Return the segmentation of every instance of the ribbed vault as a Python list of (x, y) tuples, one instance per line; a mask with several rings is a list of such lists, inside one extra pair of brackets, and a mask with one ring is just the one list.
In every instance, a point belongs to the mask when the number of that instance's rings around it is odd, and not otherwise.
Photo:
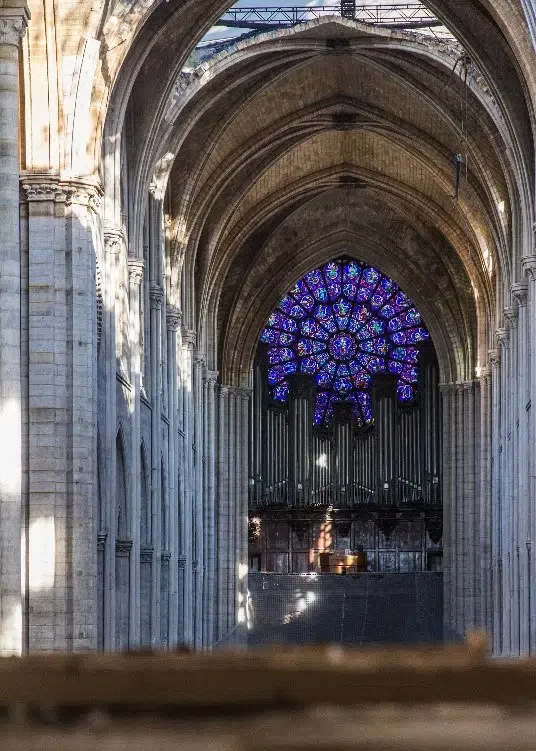
[[(403, 33), (373, 29), (345, 19), (334, 18), (257, 36), (215, 57), (188, 76), (180, 72), (184, 49), (224, 10), (222, 4), (186, 4), (182, 9), (147, 2), (138, 16), (118, 3), (103, 30), (105, 36), (122, 27), (124, 41), (135, 27), (139, 38), (130, 48), (105, 134), (113, 151), (115, 133), (124, 115), (130, 195), (129, 231), (131, 245), (140, 247), (147, 188), (152, 181), (171, 219), (171, 297), (177, 297), (182, 274), (184, 323), (194, 329), (211, 365), (229, 383), (245, 385), (255, 341), (266, 314), (281, 291), (312, 258), (321, 263), (344, 244), (346, 252), (372, 262), (384, 253), (384, 271), (397, 280), (423, 311), (440, 355), (443, 378), (448, 380), (467, 379), (486, 364), (495, 329), (519, 269), (519, 258), (529, 240), (532, 210), (532, 155), (530, 115), (524, 100), (530, 76), (522, 82), (515, 67), (524, 67), (521, 36), (516, 42), (520, 56), (517, 63), (505, 37), (510, 22), (475, 2), (461, 12), (447, 3), (433, 9), (452, 28), (474, 59), (465, 88), (460, 76), (460, 47)], [(459, 199), (454, 199), (454, 156), (461, 150), (468, 158)], [(368, 205), (361, 213), (339, 186), (349, 181), (360, 181), (366, 186), (355, 194)], [(433, 300), (428, 302), (427, 272), (441, 267)], [(291, 225), (302, 240), (291, 247), (276, 240)], [(491, 57), (481, 34), (485, 28), (499, 53)], [(415, 235), (412, 249), (404, 248), (404, 237)], [(142, 26), (143, 12), (150, 12), (150, 22)], [(329, 217), (321, 208), (324, 202), (332, 207)], [(495, 77), (499, 59), (502, 73)], [(306, 238), (299, 233), (303, 221)], [(338, 228), (329, 218), (337, 216)]]

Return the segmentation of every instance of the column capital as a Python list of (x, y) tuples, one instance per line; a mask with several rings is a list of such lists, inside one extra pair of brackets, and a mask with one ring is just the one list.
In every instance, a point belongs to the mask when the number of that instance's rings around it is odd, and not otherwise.
[(164, 296), (164, 290), (160, 285), (156, 283), (152, 283), (150, 287), (150, 304), (153, 309), (161, 309), (163, 304)]
[(0, 8), (0, 44), (19, 46), (20, 42), (25, 34), (30, 17), (30, 13), (27, 7), (21, 8)]
[(536, 254), (530, 254), (532, 255), (523, 256), (521, 260), (522, 260), (522, 267), (524, 272), (532, 281), (536, 280)]
[(114, 227), (109, 227), (104, 229), (105, 252), (114, 255), (118, 255), (122, 246), (123, 240), (123, 234), (122, 229)]
[(526, 281), (520, 281), (512, 284), (511, 289), (512, 294), (517, 303), (518, 307), (523, 307), (527, 304), (528, 290), (528, 285)]
[(440, 383), (439, 385), (439, 389), (442, 394), (446, 396), (450, 395), (451, 393), (455, 391), (456, 385), (455, 383)]
[(500, 351), (497, 349), (490, 349), (488, 353), (490, 365), (492, 366), (492, 369), (498, 367), (500, 363)]
[(129, 280), (131, 285), (136, 286), (140, 286), (143, 279), (144, 271), (144, 261), (140, 259), (129, 259), (128, 262)]
[(104, 191), (99, 181), (91, 177), (85, 178), (71, 178), (66, 180), (62, 180), (60, 184), (66, 205), (69, 206), (74, 204), (86, 207), (96, 213), (100, 210), (101, 201)]
[(166, 326), (169, 331), (177, 332), (179, 328), (182, 321), (182, 313), (179, 309), (169, 306), (166, 311)]
[(198, 367), (204, 367), (206, 364), (206, 356), (204, 352), (199, 351), (195, 354), (194, 361), (194, 365)]
[(510, 336), (509, 329), (504, 327), (500, 327), (495, 332), (496, 336), (496, 340), (499, 345), (503, 348), (507, 348), (509, 345), (509, 340)]
[(39, 173), (21, 173), (21, 186), (25, 193), (28, 202), (34, 202), (55, 201), (62, 193), (62, 189), (60, 183), (60, 179), (58, 175)]
[(505, 321), (510, 329), (514, 329), (517, 328), (518, 314), (517, 306), (506, 306), (503, 313)]
[(232, 390), (238, 398), (242, 399), (243, 400), (249, 401), (250, 398), (252, 394), (252, 390), (250, 388), (234, 387)]
[(197, 336), (195, 331), (189, 329), (183, 328), (182, 331), (183, 344), (190, 346), (196, 346)]
[(212, 387), (214, 387), (217, 381), (219, 375), (219, 371), (217, 371), (207, 370), (205, 374), (204, 379), (207, 384)]

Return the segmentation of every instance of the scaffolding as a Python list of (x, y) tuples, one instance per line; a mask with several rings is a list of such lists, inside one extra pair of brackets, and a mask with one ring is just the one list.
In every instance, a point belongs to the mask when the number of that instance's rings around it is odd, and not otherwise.
[(219, 20), (218, 25), (235, 28), (266, 31), (291, 26), (311, 20), (318, 20), (329, 15), (338, 15), (361, 22), (393, 29), (417, 29), (439, 27), (444, 24), (419, 2), (407, 3), (364, 5), (356, 5), (355, 0), (342, 0), (337, 4), (316, 7), (299, 6), (231, 7)]

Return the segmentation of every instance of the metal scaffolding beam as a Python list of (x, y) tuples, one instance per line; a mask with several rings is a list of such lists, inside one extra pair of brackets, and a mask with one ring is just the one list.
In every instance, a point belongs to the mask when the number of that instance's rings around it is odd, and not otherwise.
[(354, 0), (342, 0), (337, 4), (319, 6), (321, 7), (296, 6), (233, 7), (223, 15), (218, 24), (226, 27), (259, 30), (269, 30), (298, 24), (311, 20), (320, 19), (328, 15), (340, 15), (346, 18), (351, 18), (363, 23), (368, 23), (394, 29), (410, 29), (438, 27), (443, 24), (425, 6), (417, 2), (388, 5), (382, 4), (357, 6)]

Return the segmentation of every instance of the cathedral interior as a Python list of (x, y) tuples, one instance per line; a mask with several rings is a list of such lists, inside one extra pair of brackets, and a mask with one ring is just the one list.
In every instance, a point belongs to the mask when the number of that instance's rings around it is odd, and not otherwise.
[(265, 6), (249, 0), (92, 0), (0, 0), (0, 654), (193, 648), (331, 641), (342, 643), (460, 641), (476, 627), (489, 632), (495, 656), (525, 656), (536, 653), (536, 236), (535, 200), (536, 2), (532, 0), (341, 1)]

